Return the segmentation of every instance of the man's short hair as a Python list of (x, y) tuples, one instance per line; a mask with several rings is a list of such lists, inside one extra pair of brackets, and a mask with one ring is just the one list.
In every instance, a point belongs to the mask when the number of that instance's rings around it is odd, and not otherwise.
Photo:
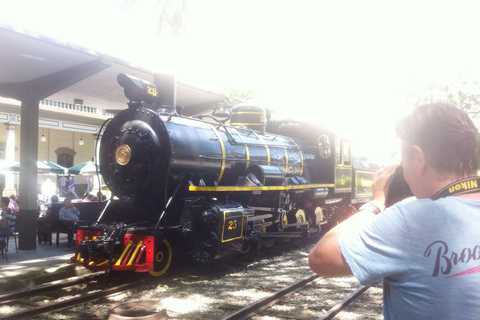
[(453, 173), (457, 176), (467, 176), (476, 175), (479, 167), (480, 155), (480, 134), (468, 115), (464, 110), (450, 104), (438, 102), (419, 106), (409, 115), (400, 120), (397, 124), (395, 130), (397, 135), (402, 141), (402, 154), (407, 157), (411, 155), (412, 146), (415, 145), (419, 146), (425, 154), (428, 165), (443, 173)]

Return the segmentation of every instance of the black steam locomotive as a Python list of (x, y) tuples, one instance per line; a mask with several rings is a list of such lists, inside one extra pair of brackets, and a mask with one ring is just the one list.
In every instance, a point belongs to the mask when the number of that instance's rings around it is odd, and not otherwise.
[(379, 168), (367, 161), (356, 160), (351, 156), (351, 143), (323, 127), (306, 123), (270, 119), (269, 112), (257, 106), (239, 105), (229, 109), (220, 103), (211, 116), (185, 117), (175, 103), (176, 82), (174, 78), (158, 74), (154, 76), (155, 84), (120, 73), (118, 80), (129, 100), (128, 107), (113, 118), (104, 131), (100, 147), (100, 163), (101, 173), (113, 196), (102, 211), (99, 220), (92, 225), (80, 227), (77, 234), (75, 261), (92, 270), (127, 270), (161, 275), (168, 269), (176, 252), (180, 252), (200, 263), (206, 263), (225, 253), (234, 251), (244, 253), (254, 246), (271, 246), (275, 240), (309, 236), (313, 232), (319, 232), (323, 224), (340, 221), (355, 211), (355, 207), (370, 199), (373, 173)]

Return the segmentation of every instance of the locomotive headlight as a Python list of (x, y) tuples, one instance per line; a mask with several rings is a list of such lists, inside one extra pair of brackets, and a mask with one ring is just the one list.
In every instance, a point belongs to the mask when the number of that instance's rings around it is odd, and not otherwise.
[(207, 224), (211, 224), (216, 222), (217, 218), (217, 214), (214, 210), (210, 209), (207, 209), (202, 212), (202, 222)]
[(131, 101), (136, 102), (143, 102), (152, 103), (158, 101), (158, 91), (156, 85), (144, 80), (125, 74), (121, 73), (117, 77), (118, 82), (124, 89), (125, 96)]

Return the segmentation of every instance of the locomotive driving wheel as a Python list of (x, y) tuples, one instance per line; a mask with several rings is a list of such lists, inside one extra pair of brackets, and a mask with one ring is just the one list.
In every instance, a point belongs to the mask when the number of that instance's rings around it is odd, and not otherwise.
[(241, 254), (246, 254), (251, 250), (252, 246), (251, 244), (245, 244), (240, 251)]
[[(301, 223), (306, 222), (306, 216), (304, 210), (300, 209), (296, 211), (295, 216), (296, 223)], [(297, 230), (301, 230), (307, 228), (304, 226), (297, 226), (296, 228)]]
[(167, 271), (170, 266), (172, 259), (172, 249), (170, 244), (167, 239), (161, 239), (162, 241), (158, 243), (155, 249), (153, 269), (148, 272), (153, 276), (161, 276)]
[[(285, 232), (285, 225), (288, 225), (288, 218), (286, 213), (283, 213), (283, 217), (278, 226), (278, 231), (281, 232)], [(289, 242), (290, 240), (290, 238), (286, 237), (288, 238), (283, 238), (284, 243), (285, 242)]]
[(315, 212), (315, 225), (318, 229), (320, 232), (322, 222), (324, 221), (324, 217), (322, 208), (320, 207), (316, 207)]
[[(263, 245), (268, 248), (272, 247), (275, 243), (275, 239), (274, 238), (270, 238), (272, 239), (269, 239), (263, 242)], [(263, 233), (266, 233), (267, 231), (267, 227), (263, 227), (262, 230)], [(262, 219), (262, 223), (266, 222), (264, 221), (266, 220)]]

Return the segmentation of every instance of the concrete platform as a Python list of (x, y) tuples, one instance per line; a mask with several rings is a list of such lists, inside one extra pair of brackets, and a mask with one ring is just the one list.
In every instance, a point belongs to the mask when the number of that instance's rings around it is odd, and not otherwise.
[(74, 245), (68, 247), (67, 235), (60, 235), (60, 245), (56, 246), (54, 242), (51, 246), (45, 243), (37, 244), (36, 250), (20, 250), (16, 253), (15, 244), (12, 237), (10, 240), (8, 254), (8, 261), (0, 256), (0, 293), (29, 289), (29, 287), (64, 278), (87, 274), (92, 272), (82, 267), (69, 262), (70, 258), (74, 255), (75, 251)]

